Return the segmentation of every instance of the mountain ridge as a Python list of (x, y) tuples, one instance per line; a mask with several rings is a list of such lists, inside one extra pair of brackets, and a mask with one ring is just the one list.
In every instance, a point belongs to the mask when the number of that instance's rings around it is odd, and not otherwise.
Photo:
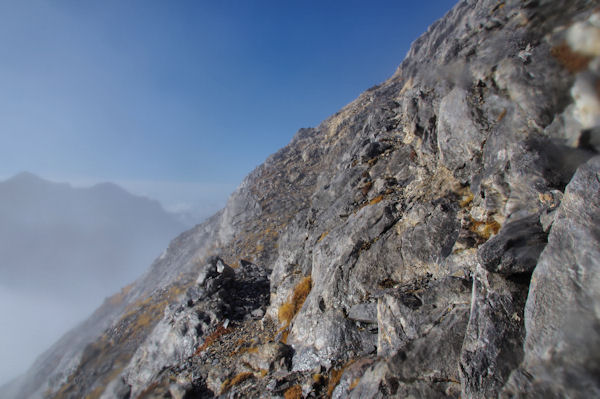
[[(15, 359), (11, 348), (21, 348), (19, 359), (31, 358), (33, 349), (41, 350), (42, 341), (49, 345), (48, 337), (59, 338), (58, 334), (66, 330), (65, 326), (79, 322), (107, 297), (139, 275), (170, 239), (184, 229), (173, 217), (165, 212), (158, 202), (130, 194), (116, 185), (106, 184), (85, 188), (76, 188), (67, 183), (56, 183), (41, 178), (29, 172), (24, 172), (0, 183), (0, 250), (3, 260), (0, 265), (0, 287), (3, 298), (2, 314), (8, 326), (4, 330), (2, 351), (3, 357)], [(38, 323), (44, 324), (46, 333), (42, 336)], [(19, 309), (20, 317), (13, 306)]]

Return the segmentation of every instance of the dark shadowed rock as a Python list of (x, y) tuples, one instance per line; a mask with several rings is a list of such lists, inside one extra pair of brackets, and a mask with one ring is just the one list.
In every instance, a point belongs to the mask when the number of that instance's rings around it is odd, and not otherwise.
[(539, 256), (546, 244), (547, 240), (547, 235), (543, 230), (540, 220), (540, 216), (536, 214), (530, 216), (521, 218), (517, 220), (510, 220), (502, 227), (498, 233), (479, 248), (478, 256), (482, 266), (491, 272), (498, 273), (505, 275), (529, 273), (533, 270), (537, 262)]
[(528, 278), (510, 280), (479, 267), (474, 276), (472, 301), (469, 320), (462, 348), (460, 360), (461, 381), (464, 397), (473, 398), (484, 398), (495, 397), (508, 379), (511, 372), (518, 366), (523, 356), (522, 344), (525, 335), (523, 310), (529, 282)]
[(421, 334), (400, 347), (397, 353), (386, 361), (380, 361), (369, 367), (354, 389), (350, 393), (351, 398), (380, 398), (393, 397), (397, 398), (414, 397), (427, 397), (436, 398), (451, 397), (458, 398), (460, 394), (460, 384), (458, 370), (454, 362), (460, 352), (468, 317), (468, 309), (466, 305), (451, 306), (445, 313), (434, 325), (424, 329)]

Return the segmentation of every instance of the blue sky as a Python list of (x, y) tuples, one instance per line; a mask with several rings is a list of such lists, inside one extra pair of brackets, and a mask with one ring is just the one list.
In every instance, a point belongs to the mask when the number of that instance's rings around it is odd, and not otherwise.
[(452, 0), (426, 1), (255, 1), (49, 0), (1, 1), (0, 7), (0, 178), (25, 170), (56, 180), (82, 182), (113, 181), (146, 187), (145, 192), (158, 198), (168, 190), (171, 197), (179, 195), (172, 187), (189, 185), (180, 196), (195, 197), (192, 193), (205, 187), (221, 199), (270, 154), (286, 144), (300, 127), (314, 126), (359, 95), (364, 90), (388, 78), (403, 59), (412, 41), (456, 3)]

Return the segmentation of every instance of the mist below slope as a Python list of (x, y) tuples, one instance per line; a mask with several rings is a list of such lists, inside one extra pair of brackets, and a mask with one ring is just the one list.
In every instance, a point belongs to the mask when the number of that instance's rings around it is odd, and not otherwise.
[(102, 183), (89, 188), (75, 188), (65, 183), (50, 182), (29, 173), (22, 173), (12, 178), (0, 183), (0, 315), (4, 328), (0, 329), (0, 384), (14, 378), (28, 367), (38, 355), (100, 305), (104, 299), (141, 275), (175, 236), (186, 228), (177, 215), (166, 212), (157, 201), (132, 195), (113, 183)]

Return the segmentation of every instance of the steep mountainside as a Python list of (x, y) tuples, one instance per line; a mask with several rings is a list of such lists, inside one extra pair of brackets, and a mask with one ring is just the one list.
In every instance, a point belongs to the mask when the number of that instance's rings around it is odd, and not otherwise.
[(132, 289), (112, 298), (88, 320), (86, 338), (74, 343), (64, 339), (41, 358), (19, 386), (21, 397), (89, 398), (300, 397), (593, 397), (599, 395), (600, 337), (598, 333), (600, 301), (600, 159), (597, 155), (600, 120), (600, 13), (594, 0), (462, 1), (415, 42), (397, 72), (315, 128), (300, 130), (289, 145), (270, 157), (244, 180), (221, 213), (177, 238)]

